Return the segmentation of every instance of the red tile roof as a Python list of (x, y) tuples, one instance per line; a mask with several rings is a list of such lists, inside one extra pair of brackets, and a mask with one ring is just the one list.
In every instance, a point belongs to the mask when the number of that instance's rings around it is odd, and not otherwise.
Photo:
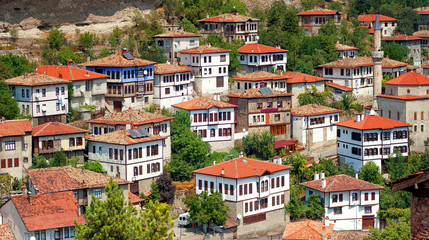
[(78, 216), (77, 201), (72, 191), (68, 191), (64, 192), (60, 192), (43, 194), (36, 194), (31, 196), (31, 205), (28, 196), (23, 195), (17, 196), (12, 196), (11, 200), (18, 211), (19, 215), (28, 231), (33, 231), (65, 227), (74, 226), (74, 222), (84, 224), (85, 220), (83, 215)]
[(382, 94), (377, 96), (378, 97), (389, 98), (393, 99), (404, 100), (414, 100), (429, 99), (429, 96), (422, 96), (408, 95), (398, 96), (386, 95)]
[(351, 46), (346, 45), (338, 43), (336, 43), (336, 50), (339, 51), (355, 50), (359, 49), (358, 48)]
[(37, 73), (43, 74), (62, 79), (70, 80), (71, 81), (75, 81), (93, 79), (107, 78), (109, 76), (102, 74), (98, 73), (71, 66), (39, 66), (35, 69)]
[(341, 174), (342, 175), (337, 175), (326, 178), (326, 187), (322, 189), (322, 179), (305, 182), (300, 185), (322, 192), (332, 192), (349, 191), (358, 190), (362, 191), (375, 190), (379, 190), (384, 188), (382, 186), (351, 177), (347, 175)]
[(154, 64), (156, 63), (145, 59), (136, 58), (129, 60), (125, 58), (122, 54), (114, 54), (109, 56), (95, 60), (92, 61), (79, 64), (81, 66), (102, 67), (134, 67), (145, 66)]
[(158, 37), (166, 37), (177, 38), (194, 37), (200, 37), (200, 35), (199, 34), (195, 34), (190, 32), (180, 31), (175, 30), (173, 31), (167, 31), (165, 32), (154, 36), (155, 38)]
[(112, 114), (88, 121), (90, 123), (94, 123), (112, 125), (119, 125), (132, 124), (133, 126), (137, 126), (145, 124), (153, 123), (157, 123), (174, 119), (174, 117), (165, 116), (159, 113), (152, 113), (140, 110), (130, 109), (124, 111), (112, 113)]
[(384, 38), (381, 40), (386, 41), (406, 41), (417, 40), (421, 40), (421, 38), (413, 36), (405, 35), (407, 34), (403, 34), (401, 35), (397, 35), (389, 37)]
[(180, 66), (164, 63), (160, 64), (158, 64), (154, 65), (155, 74), (166, 74), (177, 73), (190, 72), (194, 72), (194, 69), (186, 65), (182, 65)]
[(112, 144), (125, 145), (135, 144), (144, 142), (148, 142), (153, 141), (165, 139), (167, 137), (163, 137), (155, 135), (154, 135), (147, 137), (136, 138), (132, 138), (128, 130), (124, 129), (120, 130), (101, 135), (96, 135), (91, 137), (87, 139), (89, 141), (100, 142)]
[(48, 136), (65, 135), (70, 134), (87, 133), (88, 131), (87, 130), (76, 127), (66, 124), (58, 122), (50, 122), (34, 127), (33, 130), (32, 135), (35, 137)]
[(349, 91), (347, 92), (353, 91), (353, 89), (342, 85), (336, 84), (332, 82), (327, 82), (327, 85), (331, 87), (339, 89), (345, 91)]
[(329, 227), (325, 227), (325, 223), (312, 220), (303, 220), (305, 221), (292, 222), (288, 223), (283, 234), (282, 240), (294, 239), (295, 240), (299, 239), (312, 240), (319, 240), (323, 239), (323, 228), (327, 229), (326, 230), (325, 234), (329, 235), (333, 234), (334, 228), (334, 224), (329, 224)]
[(260, 19), (255, 18), (242, 15), (234, 13), (230, 12), (232, 13), (227, 13), (221, 14), (217, 16), (207, 18), (199, 20), (197, 21), (202, 22), (246, 22), (250, 20), (253, 21), (260, 21)]
[(234, 80), (239, 81), (254, 81), (273, 80), (285, 80), (289, 78), (288, 76), (284, 75), (280, 75), (264, 71), (257, 71), (255, 72), (254, 72), (242, 75), (238, 77), (234, 78)]
[(416, 32), (415, 33), (414, 31), (413, 36), (423, 38), (429, 38), (429, 30), (421, 30)]
[(37, 73), (30, 73), (24, 75), (9, 79), (5, 79), (5, 83), (9, 85), (32, 86), (55, 85), (56, 84), (67, 84), (71, 81), (54, 77)]
[(339, 14), (341, 15), (342, 13), (338, 11), (334, 10), (325, 9), (315, 6), (313, 10), (311, 10), (303, 12), (296, 14), (299, 16), (307, 16), (312, 15), (312, 16), (329, 15), (334, 15)]
[(417, 14), (424, 15), (428, 15), (429, 13), (429, 7), (425, 6), (427, 7), (420, 7), (413, 9), (419, 13)]
[(373, 61), (371, 57), (369, 56), (358, 56), (360, 57), (353, 58), (349, 58), (341, 59), (328, 63), (320, 65), (319, 67), (345, 67), (352, 68), (364, 66), (371, 66), (373, 65)]
[(39, 193), (46, 193), (66, 191), (72, 190), (92, 188), (103, 187), (109, 182), (110, 178), (113, 178), (119, 185), (126, 184), (130, 184), (127, 181), (119, 178), (109, 176), (105, 174), (98, 173), (84, 169), (70, 167), (71, 166), (57, 167), (26, 170), (29, 177), (29, 181), (38, 189)]
[(310, 75), (304, 73), (296, 72), (288, 71), (290, 72), (287, 72), (283, 75), (289, 78), (287, 81), (288, 84), (299, 83), (308, 83), (322, 81), (327, 81), (327, 79), (321, 77)]
[(286, 92), (283, 92), (272, 90), (273, 94), (263, 94), (258, 90), (260, 89), (252, 88), (247, 90), (233, 93), (228, 95), (228, 97), (245, 98), (262, 98), (277, 97), (288, 96), (292, 96), (294, 95)]
[(234, 108), (238, 106), (232, 104), (220, 101), (204, 96), (184, 102), (172, 105), (174, 107), (186, 110), (192, 110), (209, 109), (214, 107), (221, 108)]
[(385, 68), (393, 68), (407, 66), (409, 65), (407, 63), (398, 61), (393, 59), (387, 58), (383, 58), (382, 61), (382, 67)]
[(15, 240), (15, 238), (8, 224), (1, 224), (0, 227), (0, 239), (5, 240)]
[(379, 14), (364, 14), (366, 15), (360, 15), (358, 16), (358, 20), (361, 22), (375, 22), (376, 16), (378, 15), (379, 19), (380, 22), (391, 21), (397, 21), (397, 19), (383, 15)]
[(274, 147), (276, 149), (282, 148), (286, 146), (296, 145), (298, 142), (298, 140), (296, 139), (290, 139), (288, 140), (280, 140), (275, 142)]
[(368, 115), (363, 117), (365, 118), (359, 122), (356, 122), (356, 118), (336, 123), (334, 123), (334, 125), (346, 127), (356, 129), (362, 130), (379, 129), (391, 129), (399, 127), (408, 127), (412, 125), (409, 125), (409, 124), (383, 117), (375, 115)]
[(135, 194), (131, 193), (133, 192), (128, 192), (128, 197), (129, 201), (133, 204), (136, 204), (144, 201), (145, 200), (141, 198)]
[(0, 122), (0, 137), (20, 136), (23, 135), (30, 134), (32, 131), (32, 127), (30, 121), (27, 119), (23, 120), (10, 120), (2, 122)]
[(253, 43), (249, 43), (238, 49), (238, 52), (241, 53), (245, 54), (248, 53), (256, 54), (267, 53), (276, 53), (289, 52), (289, 50), (285, 50), (280, 48), (281, 47), (273, 47), (261, 44)]
[(305, 105), (295, 108), (291, 109), (291, 112), (293, 116), (308, 116), (321, 115), (325, 114), (338, 113), (342, 112), (341, 110), (324, 106), (323, 105), (311, 104), (307, 104), (309, 105)]
[(409, 86), (418, 86), (429, 85), (429, 77), (427, 77), (421, 74), (412, 71), (407, 73), (406, 73), (399, 76), (386, 82), (385, 83), (385, 84), (390, 85)]
[(216, 176), (222, 176), (222, 170), (224, 170), (223, 177), (228, 178), (236, 179), (252, 177), (259, 176), (266, 174), (272, 174), (276, 172), (281, 171), (292, 169), (292, 167), (283, 165), (276, 164), (268, 162), (257, 160), (241, 157), (219, 163), (200, 169), (193, 171), (193, 173), (200, 174)]
[(217, 53), (229, 53), (231, 50), (219, 48), (217, 47), (213, 47), (209, 45), (201, 45), (201, 46), (180, 51), (180, 53), (195, 54), (200, 54)]
[(425, 69), (429, 68), (429, 63), (421, 65), (422, 68)]

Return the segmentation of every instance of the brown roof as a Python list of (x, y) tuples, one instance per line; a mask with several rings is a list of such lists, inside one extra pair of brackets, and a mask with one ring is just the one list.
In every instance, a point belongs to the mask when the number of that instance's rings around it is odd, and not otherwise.
[(197, 21), (202, 22), (245, 22), (249, 20), (254, 21), (260, 21), (260, 19), (255, 18), (246, 16), (231, 12), (232, 13), (226, 13), (215, 16), (199, 20)]
[(251, 159), (249, 158), (240, 157), (234, 159), (219, 163), (200, 169), (193, 171), (193, 173), (215, 176), (222, 176), (228, 178), (236, 179), (261, 176), (265, 174), (272, 174), (279, 171), (289, 170), (293, 167), (282, 165), (276, 164), (264, 161)]
[(264, 71), (258, 71), (242, 75), (238, 77), (234, 78), (234, 80), (243, 81), (253, 81), (272, 80), (285, 80), (289, 78), (288, 76), (284, 75), (280, 75)]
[(231, 50), (219, 48), (217, 47), (213, 47), (210, 45), (201, 45), (201, 46), (184, 50), (180, 51), (180, 53), (197, 54), (218, 53), (229, 53)]
[(32, 184), (38, 189), (39, 193), (45, 193), (56, 192), (89, 188), (104, 187), (109, 181), (111, 177), (119, 184), (129, 184), (126, 180), (109, 176), (105, 174), (98, 173), (84, 169), (76, 168), (68, 166), (63, 167), (56, 167), (36, 169), (27, 170), (27, 173)]
[(315, 5), (314, 9), (307, 11), (296, 14), (296, 15), (301, 16), (308, 16), (331, 15), (342, 14), (341, 12), (334, 10), (324, 9), (320, 7), (316, 6)]
[(63, 79), (58, 78), (49, 76), (47, 75), (36, 73), (31, 73), (27, 74), (5, 80), (5, 83), (9, 85), (33, 86), (53, 85), (56, 84), (66, 84), (70, 82), (70, 81)]
[(379, 129), (393, 129), (399, 127), (408, 127), (412, 125), (395, 120), (375, 115), (366, 115), (368, 116), (364, 116), (364, 119), (358, 122), (356, 122), (356, 118), (351, 119), (340, 122), (334, 123), (334, 125), (345, 127), (349, 128), (362, 130)]
[(332, 82), (327, 82), (327, 84), (330, 88), (331, 87), (345, 91), (349, 91), (347, 92), (353, 91), (353, 89), (342, 85), (336, 84)]
[(426, 15), (429, 14), (429, 7), (427, 6), (423, 6), (425, 7), (420, 7), (413, 9), (418, 12), (418, 14), (422, 15)]
[(193, 33), (189, 32), (181, 31), (173, 30), (175, 31), (167, 31), (163, 33), (153, 36), (156, 37), (168, 37), (177, 38), (184, 37), (182, 38), (189, 37), (200, 37), (200, 35), (198, 34)]
[(0, 227), (0, 239), (5, 240), (15, 240), (15, 238), (8, 224), (1, 224)]
[(85, 133), (89, 132), (87, 130), (72, 126), (71, 125), (58, 122), (50, 122), (34, 127), (33, 130), (32, 135), (35, 137), (48, 136), (63, 135), (70, 134)]
[(38, 66), (35, 71), (38, 73), (48, 75), (54, 77), (68, 80), (73, 81), (79, 81), (93, 79), (97, 79), (106, 78), (109, 76), (102, 74), (83, 69), (75, 67), (70, 65), (66, 66), (51, 66), (45, 65), (47, 66)]
[(413, 36), (409, 36), (409, 35), (404, 34), (402, 35), (397, 35), (389, 37), (384, 38), (381, 40), (386, 41), (408, 41), (417, 40), (421, 40), (421, 38)]
[(365, 15), (360, 15), (358, 16), (358, 20), (361, 22), (375, 22), (376, 18), (377, 15), (378, 15), (379, 19), (380, 22), (393, 21), (397, 21), (397, 19), (387, 16), (379, 14), (367, 14), (363, 14)]
[(347, 175), (341, 174), (342, 175), (337, 175), (326, 178), (326, 187), (322, 189), (322, 179), (305, 182), (300, 184), (309, 188), (314, 189), (321, 192), (332, 192), (349, 191), (358, 190), (362, 191), (373, 190), (379, 190), (384, 188), (379, 185), (375, 184), (351, 177)]
[(414, 31), (413, 36), (423, 38), (429, 38), (429, 30), (421, 30), (416, 32), (415, 33)]
[(121, 125), (127, 124), (131, 124), (135, 126), (151, 123), (156, 123), (173, 119), (175, 118), (166, 116), (159, 113), (152, 113), (144, 111), (132, 109), (129, 109), (124, 111), (112, 113), (112, 114), (95, 119), (88, 121), (90, 123), (108, 124), (112, 125), (123, 124)]
[(393, 67), (391, 68), (398, 67), (406, 66), (409, 64), (402, 62), (393, 59), (387, 58), (383, 58), (382, 61), (382, 67), (387, 68)]
[(238, 52), (241, 53), (247, 54), (248, 53), (256, 54), (269, 53), (278, 53), (289, 52), (289, 50), (285, 50), (280, 48), (280, 46), (276, 47), (273, 47), (261, 44), (255, 43), (249, 43), (238, 49)]
[[(368, 56), (359, 56), (361, 57), (351, 58), (339, 59), (339, 60), (324, 64), (323, 64), (318, 67), (335, 67), (352, 68), (364, 66), (371, 66), (373, 65), (373, 61), (372, 57)], [(395, 67), (407, 66), (407, 64), (402, 62), (387, 58), (383, 58), (382, 61), (382, 67), (388, 68)]]
[(321, 77), (310, 75), (304, 73), (288, 71), (284, 75), (290, 79), (287, 80), (287, 84), (300, 83), (307, 83), (323, 81), (327, 81), (327, 79)]
[(65, 192), (59, 192), (43, 194), (36, 194), (31, 196), (31, 204), (28, 196), (24, 195), (15, 196), (11, 197), (11, 200), (15, 206), (25, 226), (28, 231), (33, 231), (65, 227), (74, 226), (74, 222), (84, 224), (85, 220), (83, 215), (79, 216), (78, 211), (77, 200), (72, 191), (67, 191)]
[(144, 201), (145, 200), (141, 198), (135, 194), (131, 192), (128, 192), (128, 197), (129, 201), (133, 204), (136, 204)]
[(79, 65), (82, 66), (103, 67), (134, 67), (145, 66), (153, 64), (155, 64), (155, 62), (138, 58), (135, 58), (131, 60), (126, 59), (122, 54), (113, 54), (113, 55), (88, 62), (86, 62)]
[(357, 50), (357, 48), (352, 46), (344, 45), (345, 44), (336, 43), (336, 50), (339, 51), (353, 50)]
[(390, 80), (385, 82), (385, 84), (390, 85), (409, 86), (425, 86), (429, 85), (429, 77), (426, 76), (412, 71), (407, 73), (406, 73), (399, 76)]
[(191, 67), (184, 65), (180, 66), (164, 63), (160, 64), (158, 64), (154, 65), (154, 68), (155, 74), (166, 74), (175, 73), (190, 72), (194, 72), (194, 71)]
[(184, 102), (172, 105), (174, 107), (186, 110), (211, 109), (210, 108), (214, 107), (221, 108), (233, 108), (238, 106), (232, 104), (220, 101), (204, 96)]
[(309, 104), (307, 105), (302, 106), (295, 108), (294, 107), (291, 111), (292, 115), (297, 116), (307, 116), (320, 115), (334, 113), (338, 113), (343, 111), (333, 108), (327, 107), (322, 105), (314, 104)]
[(295, 239), (316, 240), (323, 239), (323, 228), (325, 228), (327, 236), (333, 234), (334, 228), (334, 224), (329, 224), (329, 227), (325, 227), (325, 223), (312, 220), (303, 220), (305, 221), (293, 222), (288, 223), (283, 234), (282, 240), (292, 239), (297, 240)]
[(114, 144), (123, 145), (127, 145), (139, 143), (152, 141), (165, 139), (167, 137), (156, 136), (158, 135), (147, 136), (149, 137), (132, 138), (130, 132), (129, 134), (128, 130), (123, 129), (123, 130), (116, 131), (101, 135), (96, 135), (88, 138), (87, 140), (90, 141), (100, 142)]
[(32, 132), (32, 127), (30, 121), (27, 119), (23, 120), (9, 120), (4, 122), (0, 122), (0, 137), (20, 136), (28, 134)]
[(407, 190), (411, 187), (413, 187), (413, 189), (416, 189), (415, 186), (420, 183), (427, 182), (429, 171), (429, 167), (424, 169), (423, 169), (419, 172), (411, 174), (401, 178), (399, 178), (393, 181), (386, 183), (387, 186), (391, 187), (393, 192), (400, 190)]
[(242, 91), (234, 93), (228, 95), (228, 97), (247, 98), (258, 98), (273, 97), (288, 96), (292, 96), (294, 95), (289, 93), (277, 91), (272, 90), (273, 94), (262, 94), (259, 90), (259, 89), (252, 88), (245, 91)]

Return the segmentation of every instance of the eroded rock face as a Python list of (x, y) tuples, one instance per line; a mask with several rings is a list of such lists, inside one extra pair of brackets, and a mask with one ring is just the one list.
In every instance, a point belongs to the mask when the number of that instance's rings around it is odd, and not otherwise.
[[(112, 17), (114, 22), (119, 17), (129, 17), (122, 14), (115, 14), (127, 8), (130, 9), (149, 10), (157, 8), (162, 4), (162, 0), (72, 0), (2, 0), (0, 11), (0, 31), (6, 32), (9, 28), (14, 28), (18, 27), (19, 30), (28, 30), (33, 28), (37, 28), (41, 30), (48, 30), (53, 27), (58, 27), (69, 24), (82, 25), (86, 25), (109, 21)], [(131, 15), (132, 18), (132, 13), (126, 12)]]

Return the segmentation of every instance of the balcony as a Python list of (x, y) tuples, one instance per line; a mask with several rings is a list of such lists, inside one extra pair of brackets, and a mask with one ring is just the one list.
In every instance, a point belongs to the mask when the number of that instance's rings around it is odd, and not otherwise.
[(83, 199), (78, 199), (78, 205), (83, 206), (87, 206), (88, 204), (88, 198), (81, 198)]
[(51, 146), (53, 147), (40, 148), (39, 151), (40, 154), (55, 153), (55, 152), (64, 151), (64, 149), (60, 146)]

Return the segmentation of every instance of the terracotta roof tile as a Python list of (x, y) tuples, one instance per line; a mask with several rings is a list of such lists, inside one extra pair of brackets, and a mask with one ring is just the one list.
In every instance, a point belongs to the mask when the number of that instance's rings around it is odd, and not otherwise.
[(133, 204), (139, 203), (144, 201), (145, 200), (141, 198), (135, 194), (131, 193), (133, 192), (128, 192), (128, 197), (129, 201)]
[(180, 53), (196, 54), (200, 54), (217, 53), (229, 53), (231, 50), (219, 48), (217, 47), (213, 47), (209, 45), (201, 45), (201, 46), (180, 51)]
[(5, 240), (15, 240), (15, 238), (8, 224), (1, 224), (0, 227), (0, 239)]
[(398, 127), (408, 127), (412, 125), (409, 125), (409, 124), (383, 117), (375, 115), (367, 115), (369, 116), (364, 116), (364, 119), (359, 122), (356, 122), (356, 118), (336, 123), (334, 123), (334, 125), (346, 127), (350, 128), (363, 130), (376, 129), (392, 129)]
[(58, 122), (50, 122), (34, 127), (33, 130), (32, 135), (35, 137), (48, 136), (63, 135), (70, 134), (85, 133), (89, 132), (87, 130), (72, 126), (71, 125)]
[(127, 145), (139, 143), (152, 141), (165, 139), (167, 137), (163, 137), (155, 135), (154, 135), (147, 137), (136, 138), (132, 138), (128, 130), (122, 129), (124, 130), (120, 130), (101, 135), (96, 135), (89, 138), (88, 137), (88, 141), (92, 141), (99, 142), (108, 143), (112, 144)]
[(158, 37), (168, 37), (175, 38), (196, 37), (200, 37), (200, 35), (198, 34), (193, 33), (189, 32), (181, 31), (167, 31), (165, 32), (154, 36), (155, 38)]
[(408, 65), (407, 63), (398, 61), (393, 59), (387, 58), (383, 58), (382, 61), (382, 67), (385, 68), (391, 68), (407, 66)]
[(414, 31), (413, 36), (423, 38), (429, 38), (429, 30), (421, 30), (416, 32), (415, 33)]
[(201, 22), (245, 22), (249, 20), (254, 21), (260, 21), (260, 19), (255, 18), (242, 15), (238, 14), (230, 13), (226, 13), (215, 16), (199, 20), (197, 21)]
[(429, 96), (422, 96), (408, 95), (398, 96), (386, 95), (382, 94), (377, 96), (378, 97), (389, 98), (393, 99), (404, 100), (414, 100), (429, 99)]
[(228, 95), (228, 97), (247, 98), (262, 98), (273, 97), (288, 96), (292, 96), (294, 95), (286, 92), (282, 92), (273, 90), (273, 94), (262, 94), (259, 90), (259, 89), (252, 88), (245, 91), (242, 91), (231, 94)]
[(162, 64), (158, 64), (154, 65), (155, 74), (166, 74), (177, 73), (190, 72), (194, 72), (194, 70), (188, 66), (184, 65), (180, 66), (164, 63)]
[(155, 62), (138, 58), (135, 58), (131, 60), (126, 59), (122, 54), (114, 54), (109, 56), (92, 61), (80, 64), (80, 66), (104, 67), (134, 67), (145, 66), (155, 64)]
[(226, 223), (224, 224), (224, 228), (227, 229), (231, 228), (236, 227), (238, 226), (237, 222), (232, 219), (233, 218), (228, 217)]
[(407, 70), (414, 70), (418, 69), (418, 66), (411, 65), (407, 65)]
[(355, 50), (359, 49), (358, 48), (351, 46), (346, 45), (338, 43), (336, 43), (336, 50), (339, 51)]
[[(361, 57), (351, 58), (339, 59), (339, 60), (324, 64), (323, 64), (318, 67), (334, 67), (353, 68), (363, 66), (372, 66), (373, 62), (372, 57), (368, 56), (359, 56)], [(387, 68), (406, 66), (407, 66), (407, 64), (402, 62), (387, 58), (383, 58), (382, 61), (382, 67)]]
[(417, 14), (424, 15), (428, 15), (429, 13), (429, 7), (425, 6), (427, 7), (420, 7), (413, 9), (419, 13)]
[(11, 200), (15, 206), (24, 224), (28, 231), (33, 231), (56, 228), (74, 226), (74, 221), (81, 223), (85, 223), (84, 215), (78, 216), (77, 201), (72, 191), (67, 191), (65, 192), (61, 192), (42, 194), (36, 194), (31, 196), (31, 205), (28, 196), (23, 195), (11, 197)]
[(10, 120), (2, 122), (0, 122), (0, 137), (4, 137), (17, 136), (24, 135), (28, 134), (32, 132), (32, 127), (30, 122), (27, 118), (26, 120)]
[(200, 169), (193, 171), (195, 173), (216, 176), (222, 176), (222, 170), (224, 170), (223, 177), (228, 178), (236, 179), (260, 176), (267, 173), (271, 174), (279, 171), (288, 170), (293, 168), (289, 166), (281, 165), (263, 161), (240, 157), (227, 161), (223, 162)]
[(390, 85), (409, 86), (418, 86), (429, 85), (429, 77), (427, 77), (421, 74), (412, 71), (407, 73), (406, 73), (399, 76), (386, 82), (385, 83), (385, 84)]
[(421, 38), (413, 36), (405, 35), (407, 34), (403, 34), (401, 35), (397, 35), (389, 37), (383, 38), (381, 39), (384, 41), (406, 41), (417, 40), (421, 40)]
[(327, 82), (327, 85), (334, 88), (340, 89), (344, 91), (349, 91), (347, 92), (353, 91), (353, 89), (342, 85), (336, 84), (332, 82)]
[(310, 104), (302, 106), (295, 108), (294, 107), (291, 111), (292, 115), (297, 116), (307, 116), (320, 115), (324, 114), (337, 113), (342, 112), (341, 110), (324, 106), (322, 105), (313, 104)]
[(331, 15), (342, 14), (341, 12), (334, 10), (325, 9), (318, 7), (316, 7), (312, 10), (311, 10), (303, 12), (296, 14), (299, 16), (306, 16), (311, 15), (315, 16), (324, 15)]
[(422, 68), (425, 69), (429, 68), (429, 63), (421, 65)]
[(316, 240), (323, 239), (323, 228), (325, 228), (327, 235), (333, 234), (334, 228), (334, 224), (329, 224), (329, 227), (325, 227), (325, 223), (312, 220), (303, 220), (305, 221), (293, 222), (288, 223), (283, 234), (282, 240), (291, 239), (297, 239)]
[(238, 52), (241, 53), (251, 53), (255, 54), (268, 53), (276, 53), (289, 52), (289, 50), (285, 50), (280, 48), (268, 46), (266, 45), (254, 43), (249, 43), (238, 49)]
[(280, 140), (275, 142), (274, 144), (274, 148), (277, 149), (282, 148), (286, 146), (296, 145), (298, 142), (298, 140), (296, 139), (291, 139), (287, 140)]
[(289, 78), (288, 76), (284, 75), (280, 75), (264, 71), (257, 71), (255, 72), (254, 72), (242, 75), (238, 77), (234, 78), (234, 80), (241, 81), (254, 81), (273, 80), (285, 80)]
[(186, 110), (211, 109), (210, 108), (216, 107), (219, 108), (234, 108), (238, 106), (232, 104), (220, 101), (204, 96), (203, 96), (201, 97), (184, 102), (172, 105), (174, 107)]
[[(410, 174), (404, 177), (396, 179), (397, 180), (387, 182), (386, 185), (390, 187), (393, 187), (398, 184), (411, 180), (418, 178), (421, 178), (423, 175), (428, 173), (429, 169), (429, 167), (426, 168), (416, 173)], [(406, 186), (401, 186), (396, 190), (403, 190), (410, 186), (404, 185)], [(419, 183), (423, 181), (427, 181), (426, 179), (422, 178), (421, 180), (416, 183)], [(413, 186), (415, 185), (413, 184), (412, 184)], [(395, 189), (394, 191), (396, 191)]]
[(334, 192), (347, 191), (358, 190), (362, 191), (373, 190), (379, 190), (384, 188), (379, 185), (375, 184), (351, 177), (347, 175), (341, 174), (342, 175), (337, 175), (326, 178), (326, 187), (322, 189), (322, 179), (305, 182), (300, 184), (309, 188), (314, 189), (321, 192)]
[(174, 119), (174, 117), (165, 116), (159, 113), (152, 113), (144, 111), (132, 109), (129, 109), (124, 111), (112, 113), (112, 114), (95, 119), (88, 121), (89, 123), (112, 124), (110, 125), (125, 124), (131, 124), (135, 126), (151, 123), (156, 123), (169, 120)]
[(361, 22), (375, 22), (376, 16), (378, 15), (379, 19), (380, 22), (391, 21), (397, 21), (397, 19), (387, 16), (379, 14), (364, 14), (365, 15), (360, 15), (358, 16), (358, 20)]
[[(105, 174), (98, 173), (84, 169), (75, 168), (68, 166), (63, 167), (56, 167), (36, 169), (27, 170), (27, 173), (32, 184), (38, 189), (39, 193), (47, 193), (81, 189), (100, 187), (104, 187), (109, 181), (111, 177)], [(125, 180), (118, 178), (112, 177), (120, 185), (130, 183)]]
[(327, 79), (320, 77), (315, 76), (306, 74), (304, 73), (296, 72), (288, 71), (290, 72), (286, 72), (284, 75), (289, 78), (287, 81), (288, 84), (299, 83), (307, 83), (323, 81), (327, 81)]
[(39, 66), (36, 68), (36, 72), (42, 74), (48, 75), (54, 77), (67, 80), (74, 81), (93, 79), (107, 78), (109, 76), (102, 74), (98, 73), (71, 66)]
[(37, 73), (30, 73), (24, 75), (9, 79), (5, 80), (5, 83), (9, 85), (33, 86), (53, 85), (56, 84), (66, 84), (71, 82), (67, 80), (54, 77)]

